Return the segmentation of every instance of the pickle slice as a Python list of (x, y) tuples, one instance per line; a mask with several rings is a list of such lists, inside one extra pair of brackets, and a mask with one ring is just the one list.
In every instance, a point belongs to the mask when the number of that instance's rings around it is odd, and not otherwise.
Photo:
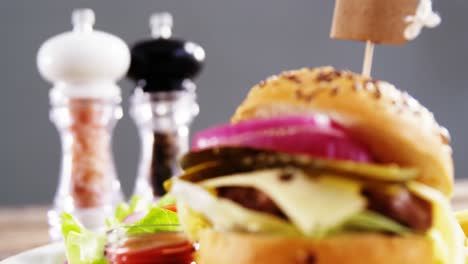
[[(184, 180), (192, 182), (196, 182), (211, 178), (243, 172), (247, 172), (252, 170), (252, 168), (233, 163), (226, 162), (221, 160), (212, 160), (185, 169), (184, 173), (177, 177)], [(172, 177), (164, 182), (164, 187), (167, 192), (171, 189), (172, 181)]]
[(338, 174), (343, 176), (354, 177), (366, 180), (392, 182), (398, 183), (413, 180), (418, 176), (418, 170), (413, 168), (406, 168), (393, 164), (386, 165), (382, 164), (372, 164), (349, 161), (320, 159), (304, 155), (298, 155), (257, 149), (238, 147), (222, 147), (193, 152), (186, 154), (181, 161), (181, 165), (186, 171), (182, 177), (187, 180), (192, 181), (197, 181), (208, 178), (240, 172), (262, 169), (286, 167), (288, 166), (297, 167), (312, 174), (327, 172)]
[(250, 156), (254, 156), (263, 153), (270, 152), (268, 151), (255, 149), (251, 148), (243, 147), (220, 147), (218, 148), (213, 148), (190, 152), (184, 155), (180, 160), (180, 164), (183, 169), (188, 169), (197, 165), (211, 161), (220, 160), (228, 162), (231, 161), (237, 161), (241, 158)]

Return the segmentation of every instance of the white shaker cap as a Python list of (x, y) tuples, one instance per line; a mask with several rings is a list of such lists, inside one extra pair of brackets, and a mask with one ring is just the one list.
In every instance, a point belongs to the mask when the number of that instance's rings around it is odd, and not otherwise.
[(67, 96), (74, 97), (109, 98), (120, 96), (120, 89), (115, 83), (127, 73), (130, 62), (130, 54), (129, 49), (123, 40), (115, 36), (105, 32), (93, 30), (95, 19), (94, 12), (90, 9), (78, 9), (73, 11), (72, 17), (73, 31), (66, 32), (53, 37), (47, 40), (40, 48), (37, 55), (37, 65), (40, 73), (47, 80), (54, 83), (54, 87), (51, 91), (51, 97), (55, 93), (59, 92)]

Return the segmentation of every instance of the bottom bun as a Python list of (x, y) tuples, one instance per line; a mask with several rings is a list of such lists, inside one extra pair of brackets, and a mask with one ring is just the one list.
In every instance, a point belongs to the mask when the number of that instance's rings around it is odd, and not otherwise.
[(430, 242), (427, 238), (420, 236), (412, 236), (402, 237), (377, 234), (349, 234), (339, 235), (319, 240), (312, 240), (279, 236), (232, 233), (221, 233), (208, 230), (200, 232), (199, 249), (197, 256), (197, 263), (202, 264), (319, 264), (367, 264), (371, 263), (386, 264), (430, 264), (435, 263)]

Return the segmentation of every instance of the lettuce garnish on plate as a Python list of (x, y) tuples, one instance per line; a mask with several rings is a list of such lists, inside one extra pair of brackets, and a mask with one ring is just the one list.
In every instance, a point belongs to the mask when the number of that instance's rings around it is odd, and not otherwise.
[(79, 223), (72, 215), (65, 213), (61, 214), (62, 228), (62, 233), (65, 245), (67, 258), (69, 264), (107, 264), (108, 262), (104, 255), (105, 247), (108, 242), (106, 231), (118, 228), (125, 229), (127, 234), (142, 234), (169, 231), (177, 231), (179, 223), (177, 213), (164, 208), (175, 203), (175, 199), (170, 195), (166, 195), (161, 198), (158, 203), (154, 204), (148, 202), (138, 197), (133, 197), (129, 203), (121, 203), (117, 206), (113, 217), (106, 219), (107, 230), (95, 231), (88, 230)]
[(107, 242), (107, 239), (104, 233), (93, 232), (86, 229), (71, 215), (67, 213), (63, 213), (61, 216), (62, 226), (62, 232), (66, 248), (67, 259), (69, 264), (105, 264), (107, 261), (104, 255), (104, 248)]

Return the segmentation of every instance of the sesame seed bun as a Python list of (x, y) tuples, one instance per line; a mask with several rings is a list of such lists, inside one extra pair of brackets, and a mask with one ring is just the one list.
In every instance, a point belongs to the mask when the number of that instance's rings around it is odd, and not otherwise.
[(238, 108), (232, 118), (232, 122), (238, 122), (244, 120), (277, 116), (316, 113), (326, 114), (344, 126), (355, 139), (366, 145), (379, 163), (393, 163), (403, 166), (414, 167), (420, 170), (420, 175), (417, 180), (441, 191), (449, 197), (452, 192), (454, 170), (448, 132), (436, 122), (432, 113), (407, 93), (399, 90), (387, 82), (377, 81), (349, 71), (338, 71), (330, 67), (303, 69), (287, 72), (271, 77), (252, 88), (246, 99)]
[(435, 263), (432, 246), (429, 240), (422, 236), (392, 236), (381, 234), (364, 233), (352, 234), (344, 234), (318, 240), (292, 238), (281, 236), (254, 234), (246, 234), (230, 232), (220, 232), (205, 230), (201, 234), (199, 243), (200, 247), (197, 253), (197, 263), (210, 264), (283, 264), (287, 263), (306, 264), (361, 264), (368, 263), (391, 264), (431, 264)]

